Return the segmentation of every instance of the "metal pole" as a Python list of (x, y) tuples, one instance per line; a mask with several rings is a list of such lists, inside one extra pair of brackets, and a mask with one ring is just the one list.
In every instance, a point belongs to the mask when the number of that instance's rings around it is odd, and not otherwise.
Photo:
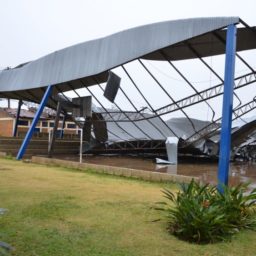
[(23, 155), (24, 155), (31, 138), (32, 138), (34, 130), (38, 121), (39, 120), (45, 106), (50, 95), (52, 90), (52, 86), (50, 85), (49, 85), (46, 90), (42, 100), (36, 113), (33, 120), (31, 125), (25, 137), (17, 155), (16, 158), (18, 160), (22, 159)]
[(52, 129), (48, 129), (48, 153), (50, 149), (50, 145), (51, 139)]
[[(161, 51), (161, 52), (163, 56), (170, 65), (183, 79), (194, 91), (202, 100), (204, 100), (202, 96), (199, 92), (193, 85), (186, 77), (177, 67), (178, 66), (174, 65), (172, 61), (168, 60), (168, 57), (167, 59), (165, 52), (164, 54), (164, 50)], [(215, 112), (209, 103), (205, 100), (205, 102), (207, 105), (211, 110), (213, 114), (212, 119), (213, 120), (214, 120)], [(203, 63), (205, 63), (204, 60), (203, 60), (199, 57)], [(221, 81), (223, 82), (222, 79)], [(168, 56), (170, 56), (169, 54)]]
[(83, 148), (83, 129), (79, 129), (80, 131), (80, 157), (79, 162), (82, 163)]
[[(114, 105), (119, 109), (120, 113), (124, 114), (127, 119), (138, 129), (141, 133), (147, 137), (148, 137), (149, 140), (152, 140), (152, 138), (142, 129), (133, 121), (125, 111), (122, 111), (122, 110), (117, 103), (113, 102)], [(104, 92), (104, 90), (100, 84), (98, 84), (98, 85), (103, 92)], [(121, 91), (121, 88), (120, 89)]]
[[(146, 98), (137, 85), (134, 80), (129, 73), (126, 68), (123, 65), (121, 66), (122, 68), (125, 72), (129, 79), (132, 83), (141, 96), (147, 104), (151, 110), (152, 112), (156, 114), (156, 113), (153, 107)], [(175, 133), (173, 129), (170, 128), (167, 124), (162, 118), (160, 115), (155, 115), (152, 117), (159, 117), (160, 120), (165, 126), (175, 137), (179, 138), (179, 136)]]
[(13, 132), (13, 137), (16, 137), (18, 128), (18, 124), (20, 115), (20, 112), (22, 104), (22, 100), (19, 100), (18, 105), (17, 113), (16, 115), (15, 124)]
[(53, 153), (56, 136), (56, 133), (58, 129), (59, 121), (59, 119), (61, 111), (62, 105), (61, 107), (61, 102), (58, 102), (56, 113), (54, 125), (53, 131), (50, 142), (48, 150), (48, 156), (51, 157), (52, 153)]
[(65, 124), (67, 116), (65, 113), (62, 120), (62, 126), (60, 138), (63, 139), (64, 134)]
[(234, 76), (235, 67), (236, 45), (236, 38), (237, 30), (236, 26), (233, 24), (228, 26), (227, 30), (226, 41), (226, 53), (225, 68), (224, 91), (222, 113), (221, 135), (220, 144), (219, 162), (218, 177), (218, 187), (220, 191), (223, 191), (223, 185), (228, 185), (229, 163), (230, 157), (231, 135), (232, 114), (233, 104), (233, 98)]
[(177, 102), (174, 99), (162, 85), (159, 81), (155, 76), (156, 75), (153, 75), (143, 62), (139, 59), (138, 60), (139, 62), (142, 66), (152, 78), (158, 85), (166, 95), (170, 98), (173, 103), (177, 105), (177, 106), (179, 110), (183, 113), (190, 123), (192, 127), (195, 132), (196, 134), (197, 132), (197, 131), (195, 127), (193, 122), (191, 120), (187, 114), (180, 106), (175, 103)]
[[(111, 114), (112, 113), (108, 111), (96, 96), (83, 82), (81, 79), (80, 81), (84, 87), (92, 96), (100, 105), (110, 118), (111, 118), (118, 128), (119, 128), (124, 132), (122, 133), (126, 133), (128, 136), (132, 137), (132, 135), (127, 132), (124, 128), (122, 128), (118, 122), (119, 121), (115, 121), (115, 120)], [(129, 142), (130, 141), (124, 138), (122, 138), (117, 134), (115, 134), (108, 129), (108, 132), (115, 136), (116, 137), (122, 140), (127, 141), (127, 143), (129, 143), (132, 147), (133, 145), (133, 144)], [(95, 81), (98, 85), (98, 81), (96, 80)], [(135, 136), (134, 139), (136, 139)]]

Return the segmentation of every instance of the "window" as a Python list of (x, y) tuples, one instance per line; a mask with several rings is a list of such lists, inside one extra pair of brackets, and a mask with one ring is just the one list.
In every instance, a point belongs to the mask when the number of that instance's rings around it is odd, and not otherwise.
[(76, 124), (70, 123), (68, 123), (67, 126), (67, 128), (74, 129), (76, 128)]
[(28, 120), (19, 120), (18, 123), (18, 125), (24, 126), (28, 126)]
[(54, 122), (50, 122), (50, 127), (54, 127)]
[(48, 127), (48, 122), (46, 121), (42, 121), (42, 127)]

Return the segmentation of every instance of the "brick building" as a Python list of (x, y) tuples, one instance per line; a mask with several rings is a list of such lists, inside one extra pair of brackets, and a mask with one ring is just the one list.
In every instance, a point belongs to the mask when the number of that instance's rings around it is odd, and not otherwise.
[[(17, 109), (9, 108), (0, 108), (0, 136), (9, 137), (13, 136), (13, 134), (17, 112)], [(34, 117), (35, 113), (34, 109), (27, 110), (25, 109), (21, 109), (20, 114), (20, 119), (19, 117), (17, 136), (23, 137), (29, 128)], [(48, 136), (48, 133), (53, 129), (54, 123), (54, 119), (55, 117), (43, 112), (38, 123), (36, 127), (36, 136)], [(66, 121), (64, 129), (64, 135), (74, 135), (78, 134), (79, 127), (74, 123), (70, 121)], [(62, 120), (60, 119), (59, 125), (59, 129), (63, 128), (62, 127)]]

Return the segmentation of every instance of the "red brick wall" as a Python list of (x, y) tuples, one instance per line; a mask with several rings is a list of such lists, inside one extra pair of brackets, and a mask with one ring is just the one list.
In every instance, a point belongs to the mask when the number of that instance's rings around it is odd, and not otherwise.
[[(0, 109), (0, 136), (4, 136), (11, 137), (13, 132), (13, 127), (15, 120), (16, 119), (11, 119), (11, 117), (4, 111)], [(18, 136), (25, 136), (26, 132), (28, 131), (28, 127), (20, 126), (18, 126)], [(64, 130), (64, 134), (69, 135), (74, 135), (76, 134), (76, 130), (74, 129), (69, 129), (65, 128)], [(48, 128), (42, 128), (42, 134), (48, 134)], [(59, 124), (59, 128), (63, 127), (61, 126), (63, 125)], [(29, 120), (27, 119), (21, 118), (23, 119), (21, 120)], [(2, 121), (1, 119), (2, 117)], [(51, 127), (50, 129), (52, 129)]]
[(64, 132), (64, 134), (74, 134), (75, 135), (76, 134), (76, 130), (71, 130), (65, 129)]
[(0, 136), (12, 136), (13, 130), (13, 120), (0, 120)]
[(18, 133), (21, 132), (27, 132), (28, 131), (28, 127), (24, 127), (18, 126)]

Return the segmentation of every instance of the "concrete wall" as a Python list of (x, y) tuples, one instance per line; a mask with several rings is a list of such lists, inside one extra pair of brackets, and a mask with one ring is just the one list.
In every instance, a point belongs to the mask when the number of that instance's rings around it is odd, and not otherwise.
[(68, 168), (72, 168), (82, 170), (90, 169), (95, 172), (99, 173), (103, 173), (120, 176), (137, 178), (144, 180), (162, 182), (182, 182), (189, 183), (193, 178), (198, 181), (197, 177), (178, 175), (163, 173), (153, 172), (141, 170), (125, 168), (109, 166), (100, 165), (85, 163), (79, 164), (81, 163), (71, 161), (63, 160), (58, 159), (33, 156), (31, 161), (34, 163), (65, 167)]

